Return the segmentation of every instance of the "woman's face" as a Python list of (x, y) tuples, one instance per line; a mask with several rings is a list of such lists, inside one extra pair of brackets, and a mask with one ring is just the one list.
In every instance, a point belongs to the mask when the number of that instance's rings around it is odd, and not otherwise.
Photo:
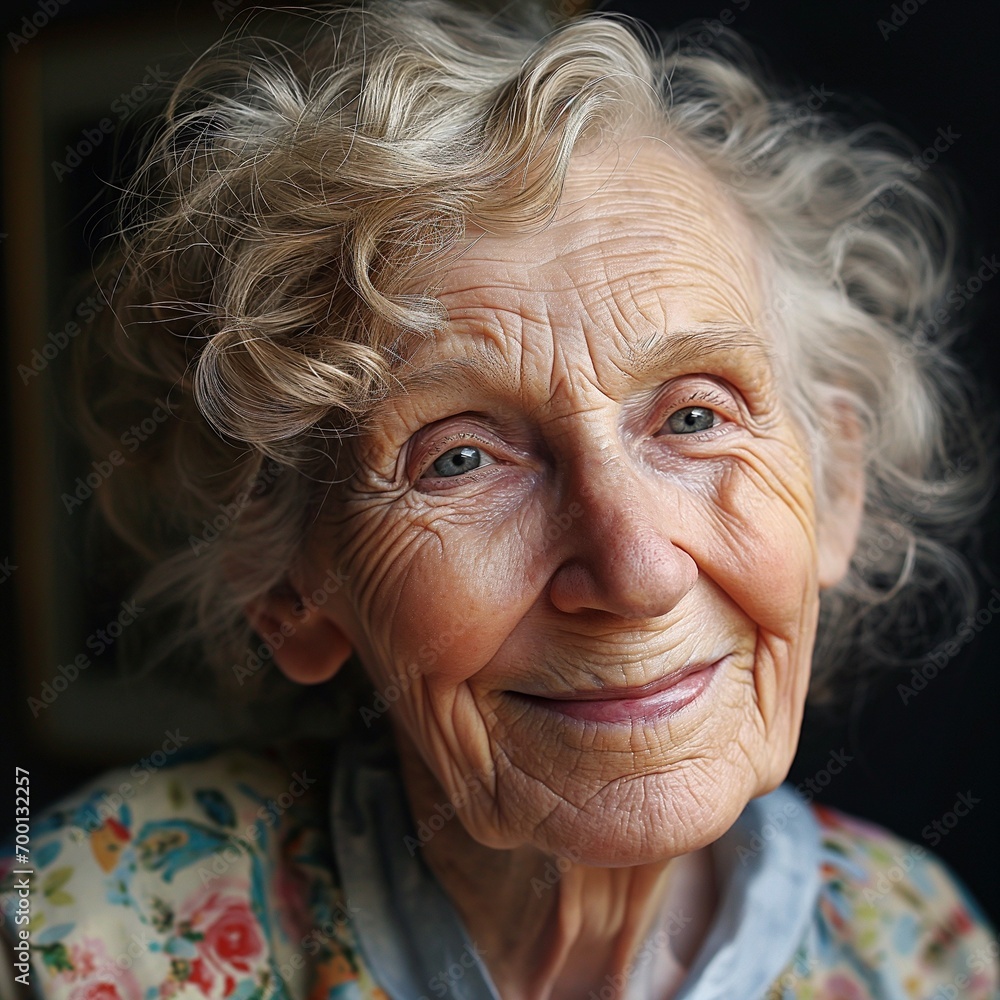
[[(767, 307), (758, 275), (759, 254), (748, 227), (703, 170), (650, 139), (611, 156), (577, 156), (557, 218), (544, 232), (518, 239), (479, 235), (434, 287), (452, 323), (415, 349), (401, 378), (406, 386), (378, 407), (370, 430), (357, 439), (351, 479), (336, 488), (310, 551), (316, 581), (335, 566), (349, 581), (321, 611), (347, 635), (386, 702), (407, 753), (415, 750), (476, 840), (501, 849), (530, 844), (593, 864), (635, 864), (686, 853), (718, 839), (750, 799), (783, 780), (796, 746), (823, 577), (805, 435), (781, 400), (769, 354), (774, 347), (760, 320)], [(384, 701), (364, 709), (368, 721)]]

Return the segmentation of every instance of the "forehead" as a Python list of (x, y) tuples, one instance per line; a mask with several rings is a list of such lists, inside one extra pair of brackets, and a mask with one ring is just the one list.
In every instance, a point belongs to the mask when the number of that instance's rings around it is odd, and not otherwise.
[(539, 401), (553, 392), (590, 383), (615, 397), (685, 371), (703, 371), (727, 377), (738, 373), (743, 384), (771, 385), (776, 372), (772, 335), (761, 330), (761, 254), (751, 229), (737, 207), (703, 166), (659, 140), (650, 138), (573, 157), (556, 216), (543, 230), (520, 237), (473, 231), (458, 256), (442, 269), (430, 290), (446, 309), (448, 321), (433, 338), (411, 341), (390, 400), (394, 414), (402, 397), (454, 395), (464, 383), (468, 404), (477, 391), (492, 397), (499, 392)]
[(508, 310), (522, 320), (571, 321), (568, 316), (552, 315), (553, 305), (575, 301), (597, 322), (613, 321), (613, 328), (636, 338), (677, 328), (717, 325), (753, 328), (760, 312), (761, 284), (759, 271), (761, 255), (749, 227), (729, 197), (703, 166), (660, 141), (649, 139), (575, 156), (571, 162), (556, 218), (544, 230), (520, 238), (473, 231), (462, 253), (439, 278), (434, 290), (456, 326), (490, 312), (501, 325)]

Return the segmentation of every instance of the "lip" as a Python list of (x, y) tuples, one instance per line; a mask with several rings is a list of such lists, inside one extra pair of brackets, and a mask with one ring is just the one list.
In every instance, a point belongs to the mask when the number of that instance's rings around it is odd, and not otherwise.
[(604, 723), (630, 723), (650, 721), (674, 714), (691, 703), (708, 688), (725, 657), (711, 662), (692, 664), (668, 676), (641, 686), (597, 689), (543, 696), (517, 693), (521, 697), (540, 707), (580, 721)]

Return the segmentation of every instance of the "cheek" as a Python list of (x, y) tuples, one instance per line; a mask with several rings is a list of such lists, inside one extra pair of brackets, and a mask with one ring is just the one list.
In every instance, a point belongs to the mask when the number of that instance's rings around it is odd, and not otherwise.
[(777, 455), (764, 464), (755, 456), (744, 457), (731, 469), (720, 486), (715, 514), (718, 523), (706, 558), (717, 581), (751, 621), (770, 636), (791, 643), (807, 637), (818, 599), (816, 530), (810, 482), (799, 455)]
[(470, 678), (487, 664), (534, 601), (543, 574), (529, 556), (524, 527), (529, 516), (512, 515), (489, 523), (431, 512), (416, 520), (403, 513), (382, 519), (374, 535), (397, 541), (377, 548), (362, 545), (363, 559), (359, 561), (354, 613), (358, 621), (360, 651), (377, 684), (380, 676), (417, 675), (428, 690), (448, 691)]
[(783, 779), (796, 745), (810, 673), (819, 601), (815, 520), (810, 477), (800, 450), (775, 447), (740, 456), (717, 485), (711, 515), (715, 520), (704, 548), (701, 568), (739, 609), (755, 638), (751, 694), (757, 736), (754, 742), (761, 772), (769, 774), (766, 788)]

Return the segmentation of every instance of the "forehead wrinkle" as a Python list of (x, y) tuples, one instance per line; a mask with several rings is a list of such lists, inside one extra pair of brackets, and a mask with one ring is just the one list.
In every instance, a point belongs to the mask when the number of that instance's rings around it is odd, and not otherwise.
[[(771, 352), (752, 328), (726, 325), (692, 329), (683, 329), (668, 333), (654, 333), (637, 345), (625, 341), (623, 354), (628, 367), (623, 373), (640, 380), (677, 371), (708, 368), (715, 362), (737, 359), (773, 370)], [(454, 388), (457, 379), (463, 379), (468, 387), (488, 395), (494, 394), (499, 386), (512, 396), (518, 396), (523, 389), (519, 372), (512, 367), (511, 360), (492, 340), (477, 340), (471, 355), (441, 359), (400, 374), (399, 384), (404, 394)]]

